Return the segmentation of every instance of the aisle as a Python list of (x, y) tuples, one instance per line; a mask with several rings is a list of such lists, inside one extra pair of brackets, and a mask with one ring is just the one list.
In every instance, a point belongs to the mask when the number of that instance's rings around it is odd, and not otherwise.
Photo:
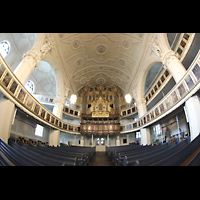
[(95, 153), (94, 157), (92, 161), (88, 166), (112, 166), (111, 162), (110, 164), (107, 157), (106, 156), (106, 152), (95, 152)]

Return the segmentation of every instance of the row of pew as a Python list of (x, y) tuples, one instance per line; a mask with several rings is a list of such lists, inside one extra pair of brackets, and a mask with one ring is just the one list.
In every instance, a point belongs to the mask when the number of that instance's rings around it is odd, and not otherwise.
[(63, 147), (59, 147), (41, 146), (39, 145), (35, 146), (30, 143), (26, 144), (23, 144), (20, 140), (16, 143), (10, 138), (9, 137), (8, 144), (6, 143), (0, 138), (0, 166), (36, 166), (87, 166), (88, 164), (91, 160), (93, 156), (95, 151), (95, 147), (83, 147), (77, 146)]
[[(116, 166), (180, 166), (185, 162), (187, 166), (196, 166), (200, 165), (200, 135), (199, 135), (190, 143), (190, 137), (188, 136), (180, 142), (178, 138), (174, 143), (167, 142), (169, 143), (162, 143), (158, 145), (135, 146), (131, 145), (114, 147), (106, 147), (106, 153), (109, 160)], [(193, 159), (188, 162), (185, 161), (192, 156), (195, 151), (199, 151), (198, 152)]]

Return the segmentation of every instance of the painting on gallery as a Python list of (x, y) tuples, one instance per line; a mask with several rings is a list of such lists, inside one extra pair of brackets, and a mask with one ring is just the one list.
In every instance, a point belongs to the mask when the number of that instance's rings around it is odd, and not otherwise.
[(194, 85), (194, 83), (189, 74), (187, 77), (186, 75), (185, 81), (189, 89)]
[(181, 97), (185, 94), (186, 91), (182, 83), (178, 88), (179, 93)]
[(173, 103), (175, 103), (178, 99), (178, 98), (175, 91), (171, 94), (171, 95)]
[(196, 64), (192, 71), (197, 79), (197, 81), (200, 77), (200, 68), (198, 64)]

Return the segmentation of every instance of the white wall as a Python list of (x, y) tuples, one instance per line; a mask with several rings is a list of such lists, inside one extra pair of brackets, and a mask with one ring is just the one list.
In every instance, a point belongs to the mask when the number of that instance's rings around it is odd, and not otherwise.
[(72, 145), (79, 145), (79, 140), (81, 140), (81, 135), (77, 135), (63, 132), (60, 132), (60, 143), (66, 144), (68, 145), (70, 141), (71, 146)]
[[(174, 135), (178, 133), (178, 126), (176, 121), (176, 117), (175, 116), (171, 116), (173, 117), (170, 117), (170, 119), (163, 120), (159, 123), (159, 121), (155, 124), (153, 125), (161, 124), (162, 129), (162, 133), (164, 137), (165, 135), (165, 133), (167, 129), (166, 126), (170, 129), (170, 135)], [(182, 129), (180, 130), (188, 133), (188, 128), (186, 120), (184, 111), (182, 110), (181, 112), (177, 114), (179, 122), (179, 127)], [(153, 141), (153, 139), (160, 139), (161, 142), (162, 140), (160, 135), (160, 137), (156, 137), (156, 136), (153, 131), (153, 126), (150, 126), (151, 141)]]
[(34, 119), (33, 121), (32, 119), (22, 115), (17, 112), (14, 123), (11, 127), (11, 136), (15, 137), (15, 134), (18, 138), (20, 136), (25, 138), (26, 139), (32, 139), (37, 141), (38, 140), (44, 142), (49, 142), (49, 133), (50, 129), (46, 127), (44, 127), (43, 133), (43, 137), (35, 136), (35, 130), (37, 123)]

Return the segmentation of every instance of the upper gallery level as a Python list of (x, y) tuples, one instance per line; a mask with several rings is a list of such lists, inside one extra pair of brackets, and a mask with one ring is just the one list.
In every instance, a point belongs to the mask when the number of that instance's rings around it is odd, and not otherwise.
[[(0, 33), (1, 45), (1, 92), (10, 99), (18, 106), (39, 120), (59, 130), (70, 130), (67, 125), (62, 116), (56, 115), (55, 107), (61, 109), (61, 112), (79, 119), (82, 114), (90, 114), (94, 115), (102, 112), (121, 115), (121, 123), (124, 124), (129, 121), (136, 123), (138, 128), (146, 122), (153, 119), (149, 113), (161, 101), (159, 109), (158, 107), (159, 117), (167, 107), (166, 103), (162, 104), (168, 94), (180, 87), (188, 93), (197, 86), (198, 80), (193, 72), (198, 54), (199, 34), (191, 33), (184, 33), (178, 34), (168, 33), (39, 33), (35, 34), (23, 33), (25, 34), (17, 33), (10, 34)], [(194, 87), (188, 88), (186, 80), (184, 78), (184, 84), (181, 82), (186, 75), (190, 77), (193, 82)], [(183, 97), (177, 92), (176, 94), (178, 99)], [(78, 132), (78, 125), (72, 131)], [(53, 107), (45, 106), (48, 104)], [(154, 116), (158, 113), (155, 111)]]

